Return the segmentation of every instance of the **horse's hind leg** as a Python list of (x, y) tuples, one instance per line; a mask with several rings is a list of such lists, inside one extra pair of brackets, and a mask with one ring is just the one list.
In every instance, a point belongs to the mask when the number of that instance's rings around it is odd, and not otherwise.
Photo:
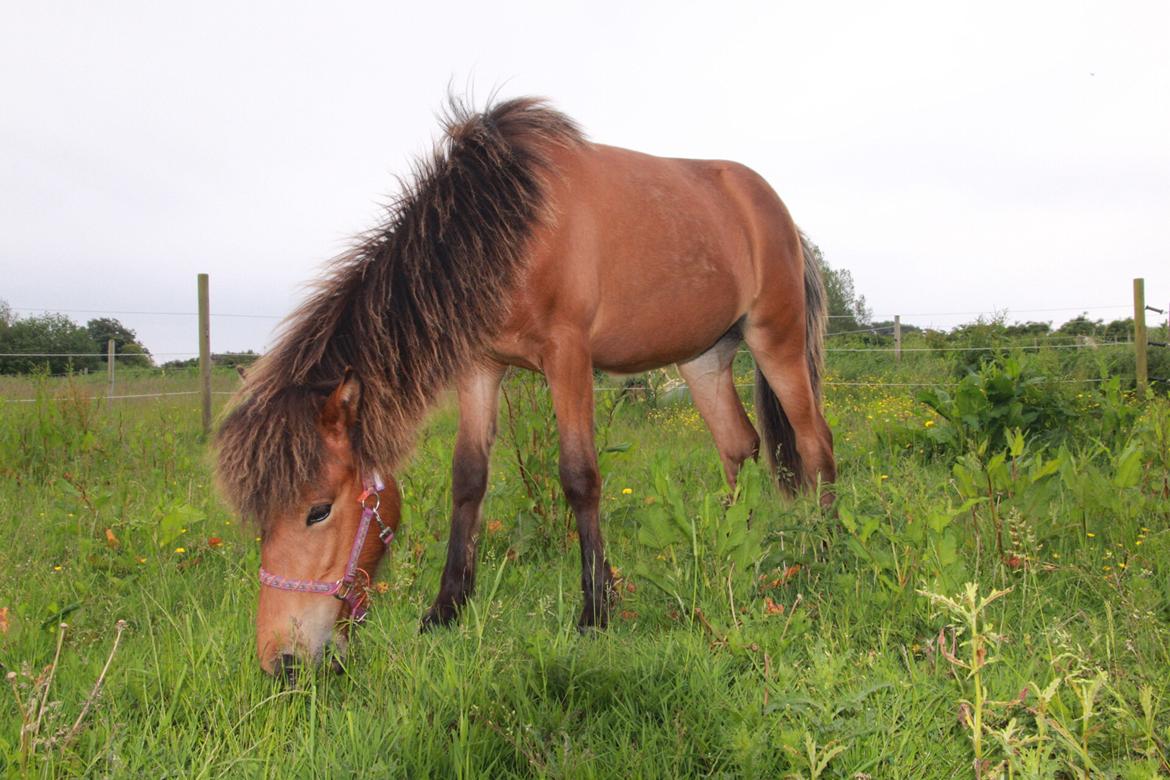
[(505, 368), (496, 363), (478, 367), (458, 381), (459, 425), (452, 467), (452, 491), (453, 509), (446, 561), (438, 594), (433, 605), (423, 618), (422, 629), (449, 624), (474, 590), (477, 555), (477, 545), (481, 519), (480, 510), (487, 486), (490, 450), (494, 440), (498, 407), (499, 386)]
[(712, 434), (729, 484), (734, 487), (739, 469), (744, 461), (757, 456), (760, 440), (743, 407), (735, 388), (732, 365), (741, 341), (738, 331), (727, 335), (708, 351), (688, 362), (678, 364), (679, 371), (690, 388), (692, 399)]
[[(778, 325), (773, 322), (750, 322), (745, 331), (745, 340), (767, 382), (779, 401), (783, 414), (794, 435), (799, 464), (799, 473), (792, 475), (798, 485), (814, 489), (819, 485), (835, 482), (836, 468), (832, 448), (832, 434), (822, 414), (818, 400), (812, 391), (802, 320)], [(822, 503), (827, 506), (834, 502), (831, 489), (822, 493)]]
[(549, 384), (557, 420), (560, 445), (560, 477), (566, 498), (577, 520), (582, 568), (583, 609), (579, 622), (579, 628), (606, 626), (613, 585), (612, 571), (605, 558), (599, 520), (600, 477), (594, 440), (594, 408), (592, 367), (588, 349), (583, 340), (571, 338), (554, 343), (542, 359), (542, 367)]

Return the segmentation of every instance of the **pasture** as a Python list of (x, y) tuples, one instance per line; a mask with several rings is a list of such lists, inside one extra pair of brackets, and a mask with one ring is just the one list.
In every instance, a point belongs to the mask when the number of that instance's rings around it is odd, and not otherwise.
[[(547, 394), (535, 378), (509, 378), (486, 503), (478, 592), (455, 628), (419, 635), (418, 622), (435, 594), (445, 550), (455, 415), (448, 402), (434, 412), (402, 477), (404, 521), (342, 675), (323, 670), (290, 689), (259, 673), (252, 644), (259, 560), (255, 532), (236, 523), (216, 496), (196, 396), (103, 402), (103, 377), (0, 381), (0, 396), (38, 401), (0, 404), (0, 660), (10, 689), (0, 705), (0, 768), (11, 776), (222, 777), (613, 777), (1155, 777), (1170, 772), (1170, 408), (1164, 396), (1139, 403), (1109, 371), (1104, 352), (1010, 350), (963, 380), (951, 353), (910, 354), (895, 370), (887, 355), (845, 354), (830, 358), (825, 402), (840, 468), (837, 511), (824, 514), (814, 498), (780, 501), (761, 469), (748, 466), (735, 493), (728, 492), (710, 436), (690, 403), (655, 382), (623, 392), (620, 380), (600, 377), (597, 395), (603, 526), (620, 587), (609, 630), (579, 636), (579, 552), (556, 478), (556, 439)], [(189, 391), (194, 374), (123, 371), (121, 392)], [(230, 391), (237, 379), (226, 370), (215, 375), (216, 389)]]

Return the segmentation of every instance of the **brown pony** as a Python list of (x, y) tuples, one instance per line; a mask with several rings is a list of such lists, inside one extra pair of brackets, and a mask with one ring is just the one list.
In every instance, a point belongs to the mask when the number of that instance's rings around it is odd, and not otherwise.
[[(551, 391), (560, 438), (560, 479), (578, 525), (584, 598), (580, 627), (605, 626), (612, 576), (604, 554), (598, 514), (600, 482), (594, 439), (593, 369), (626, 374), (676, 364), (713, 436), (729, 482), (760, 441), (735, 391), (731, 361), (743, 341), (756, 359), (756, 408), (767, 455), (785, 490), (816, 489), (836, 478), (831, 435), (819, 407), (825, 302), (819, 270), (787, 209), (762, 177), (735, 162), (660, 158), (589, 142), (570, 119), (536, 99), (515, 99), (474, 114), (453, 100), (442, 141), (389, 211), (388, 219), (336, 262), (308, 300), (286, 321), (276, 346), (251, 370), (218, 432), (218, 481), (232, 505), (261, 525), (261, 561), (274, 586), (261, 588), (256, 630), (260, 664), (270, 672), (305, 658), (316, 661), (330, 643), (341, 644), (354, 603), (280, 585), (287, 577), (360, 589), (346, 563), (352, 549), (359, 572), (374, 570), (386, 548), (378, 536), (362, 531), (363, 508), (378, 499), (369, 482), (398, 468), (437, 393), (454, 383), (461, 417), (454, 449), (451, 532), (439, 593), (422, 627), (450, 624), (473, 591), (480, 517), (497, 417), (499, 384), (508, 365), (543, 372)], [(398, 522), (398, 493), (390, 482), (378, 518), (392, 533)]]

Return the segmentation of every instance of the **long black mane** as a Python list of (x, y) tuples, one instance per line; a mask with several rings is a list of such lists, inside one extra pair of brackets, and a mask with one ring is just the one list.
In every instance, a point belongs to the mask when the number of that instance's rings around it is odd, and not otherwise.
[(550, 172), (549, 148), (582, 143), (581, 133), (571, 120), (536, 98), (508, 100), (475, 114), (453, 99), (444, 120), (444, 136), (432, 156), (416, 163), (413, 180), (389, 209), (386, 220), (335, 261), (305, 302), (284, 322), (276, 346), (253, 367), (221, 424), (217, 437), (219, 482), (227, 498), (245, 516), (261, 521), (290, 504), (301, 488), (318, 478), (323, 459), (317, 421), (325, 395), (339, 383), (347, 368), (353, 368), (363, 389), (352, 443), (362, 466), (391, 472), (409, 450), (421, 420), (435, 398), (502, 325), (511, 292), (526, 261), (528, 241), (535, 227), (549, 218), (545, 181)]

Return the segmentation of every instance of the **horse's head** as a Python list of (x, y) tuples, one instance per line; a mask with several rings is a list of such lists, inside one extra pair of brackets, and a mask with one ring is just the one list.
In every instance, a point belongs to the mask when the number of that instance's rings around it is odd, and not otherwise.
[[(392, 479), (380, 486), (376, 474), (364, 474), (352, 444), (361, 393), (360, 381), (348, 373), (332, 392), (265, 409), (242, 406), (227, 417), (220, 433), (220, 481), (238, 506), (261, 521), (261, 584), (256, 622), (256, 649), (263, 670), (292, 677), (298, 664), (319, 662), (328, 650), (338, 657), (345, 653), (350, 623), (364, 615), (367, 586), (399, 521), (400, 501)], [(276, 482), (284, 482), (284, 496), (271, 495)], [(261, 476), (244, 476), (232, 470), (249, 468)], [(240, 495), (247, 489), (256, 488), (260, 497)], [(249, 458), (271, 462), (244, 462)]]

